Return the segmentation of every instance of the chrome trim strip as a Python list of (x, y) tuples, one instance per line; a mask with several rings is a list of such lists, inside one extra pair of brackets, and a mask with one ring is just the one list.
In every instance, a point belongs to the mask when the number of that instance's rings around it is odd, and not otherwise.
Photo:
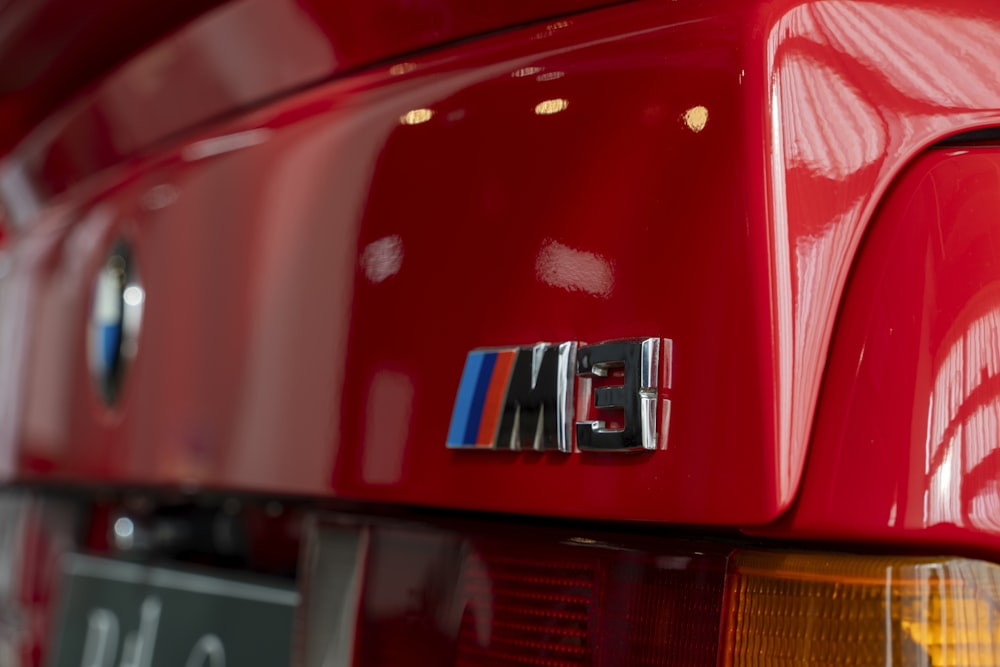
[(576, 377), (576, 362), (577, 342), (566, 342), (559, 345), (558, 358), (557, 409), (558, 451), (565, 453), (573, 453), (573, 435), (575, 424), (574, 393)]
[(66, 554), (64, 572), (69, 575), (102, 579), (130, 584), (143, 584), (163, 588), (213, 596), (224, 597), (288, 606), (297, 606), (301, 597), (295, 590), (281, 590), (280, 588), (176, 570), (100, 558), (78, 554)]
[(642, 444), (643, 450), (656, 450), (658, 445), (656, 416), (658, 391), (657, 392), (660, 356), (660, 338), (648, 338), (642, 342), (641, 358), (640, 399), (640, 421)]
[(649, 338), (642, 341), (641, 356), (641, 367), (640, 390), (649, 390), (656, 391), (658, 383), (658, 377), (657, 377), (659, 365), (660, 343), (660, 338)]
[(371, 528), (326, 524), (320, 521), (313, 523), (309, 531), (300, 580), (304, 602), (304, 610), (299, 619), (304, 627), (304, 643), (302, 647), (302, 664), (306, 667), (349, 667), (354, 664), (355, 642), (358, 615), (361, 605), (370, 539)]

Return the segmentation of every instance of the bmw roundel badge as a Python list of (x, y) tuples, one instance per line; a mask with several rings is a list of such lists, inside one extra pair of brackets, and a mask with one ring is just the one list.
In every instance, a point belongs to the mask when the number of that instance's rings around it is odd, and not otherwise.
[(98, 271), (93, 287), (92, 304), (89, 321), (87, 346), (89, 366), (99, 394), (107, 405), (114, 405), (120, 393), (125, 374), (138, 349), (138, 340), (145, 297), (145, 292), (141, 285), (131, 249), (123, 240), (114, 244)]

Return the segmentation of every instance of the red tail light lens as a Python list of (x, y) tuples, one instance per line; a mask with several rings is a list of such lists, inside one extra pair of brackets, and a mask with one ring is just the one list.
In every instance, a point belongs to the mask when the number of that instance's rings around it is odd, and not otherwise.
[[(667, 550), (651, 550), (565, 535), (520, 534), (510, 539), (477, 533), (468, 535), (396, 525), (382, 525), (368, 530), (354, 648), (354, 665), (369, 667), (418, 663), (461, 666), (518, 665), (558, 666), (604, 664), (699, 666), (717, 664), (723, 596), (726, 580), (726, 554), (711, 546), (681, 543)], [(326, 575), (312, 575), (316, 580), (330, 580)], [(309, 583), (307, 596), (318, 594)], [(307, 637), (307, 644), (319, 638)]]
[(573, 540), (509, 540), (478, 538), (427, 545), (414, 560), (413, 535), (395, 532), (373, 538), (358, 631), (359, 665), (373, 666), (406, 664), (413, 651), (434, 656), (434, 663), (465, 666), (502, 665), (600, 665), (612, 659), (620, 664), (715, 665), (726, 563), (723, 557), (704, 554), (695, 559), (692, 551), (655, 554), (620, 549), (605, 543)]

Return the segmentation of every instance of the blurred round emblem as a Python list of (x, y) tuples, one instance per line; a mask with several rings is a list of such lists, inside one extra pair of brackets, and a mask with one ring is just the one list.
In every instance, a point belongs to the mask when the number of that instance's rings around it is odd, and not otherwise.
[(106, 404), (113, 405), (118, 398), (126, 372), (137, 351), (145, 294), (138, 277), (130, 248), (123, 242), (118, 242), (113, 247), (96, 277), (88, 333), (88, 352), (89, 364), (99, 392)]

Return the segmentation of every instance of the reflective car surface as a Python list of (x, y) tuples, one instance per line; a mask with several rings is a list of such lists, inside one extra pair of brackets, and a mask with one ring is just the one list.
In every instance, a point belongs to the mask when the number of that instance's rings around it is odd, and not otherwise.
[(0, 664), (122, 666), (259, 664), (334, 665), (453, 664), (753, 664), (978, 665), (999, 663), (1000, 444), (1000, 248), (994, 213), (1000, 200), (1000, 15), (992, 4), (828, 0), (475, 3), (445, 0), (183, 2), (152, 15), (106, 0), (85, 17), (70, 2), (14, 2), (0, 8), (0, 203), (0, 475)]

